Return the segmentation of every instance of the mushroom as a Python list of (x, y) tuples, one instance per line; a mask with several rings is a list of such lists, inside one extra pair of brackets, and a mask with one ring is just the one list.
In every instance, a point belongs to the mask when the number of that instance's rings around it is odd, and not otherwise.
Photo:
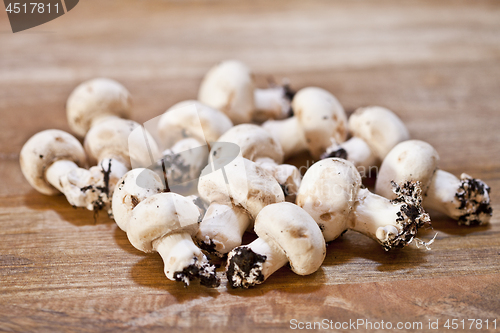
[(129, 118), (132, 111), (132, 104), (131, 97), (127, 89), (117, 82), (113, 80), (105, 78), (97, 78), (82, 83), (74, 89), (67, 100), (66, 109), (67, 117), (70, 128), (74, 132), (79, 136), (83, 137), (92, 126), (100, 121), (109, 117), (114, 117)]
[[(176, 104), (167, 110), (160, 118), (157, 126), (159, 141), (164, 150), (162, 163), (164, 163), (166, 176), (170, 183), (170, 186), (175, 185), (183, 184), (198, 178), (202, 169), (207, 165), (208, 149), (208, 145), (233, 126), (231, 120), (222, 112), (207, 106), (197, 101), (187, 100)], [(196, 186), (196, 184), (186, 184), (187, 187)], [(181, 190), (177, 189), (176, 192)]]
[[(284, 155), (281, 146), (273, 136), (261, 127), (253, 124), (240, 124), (231, 128), (218, 139), (219, 142), (226, 142), (233, 143), (239, 146), (243, 157), (248, 159), (254, 162), (267, 171), (277, 180), (282, 187), (285, 195), (294, 196), (297, 192), (300, 185), (301, 177), (299, 170), (294, 165), (282, 164)], [(217, 155), (221, 156), (219, 149), (212, 149), (210, 158), (216, 161)], [(219, 146), (220, 150), (224, 146)]]
[(71, 170), (63, 180), (63, 185), (79, 188), (86, 198), (86, 204), (76, 206), (83, 206), (90, 210), (100, 210), (109, 204), (115, 187), (121, 177), (132, 167), (132, 163), (136, 166), (144, 167), (152, 164), (159, 155), (155, 140), (145, 131), (141, 131), (140, 125), (133, 121), (112, 117), (96, 124), (89, 130), (85, 138), (84, 146), (90, 161), (94, 166), (88, 170), (80, 168)]
[(347, 136), (346, 125), (348, 121), (343, 108), (336, 98), (330, 93), (323, 89), (315, 87), (308, 87), (298, 91), (293, 98), (292, 105), (294, 116), (284, 120), (270, 120), (261, 125), (263, 128), (276, 137), (284, 152), (284, 158), (286, 159), (303, 151), (308, 150), (316, 160), (331, 146), (336, 146), (345, 140)]
[(112, 208), (114, 220), (121, 229), (126, 232), (134, 208), (145, 199), (151, 196), (165, 191), (164, 185), (160, 177), (153, 170), (142, 168), (137, 168), (129, 171), (121, 178), (116, 187), (112, 199)]
[(204, 77), (200, 86), (198, 96), (198, 100), (225, 113), (231, 119), (234, 124), (248, 123), (252, 121), (262, 122), (268, 119), (281, 119), (287, 117), (290, 111), (290, 101), (293, 94), (289, 89), (287, 85), (269, 88), (270, 89), (256, 89), (253, 75), (249, 68), (240, 61), (232, 60), (227, 60), (216, 65), (209, 70)]
[(229, 253), (227, 262), (226, 275), (231, 287), (237, 287), (248, 288), (262, 283), (274, 272), (289, 262), (292, 270), (299, 275), (310, 275), (319, 269), (326, 255), (326, 245), (320, 229), (313, 219), (306, 211), (294, 204), (285, 202), (268, 205), (263, 208), (255, 219), (254, 230), (259, 237), (249, 244), (237, 247)]
[(63, 180), (69, 172), (86, 166), (86, 157), (84, 149), (78, 140), (70, 134), (60, 130), (51, 129), (40, 132), (31, 137), (24, 145), (20, 153), (20, 165), (23, 174), (32, 187), (42, 194), (49, 195), (53, 195), (63, 192), (70, 203), (77, 206), (81, 204), (83, 197), (80, 188), (76, 188), (71, 186), (65, 186)]
[(148, 197), (142, 201), (132, 210), (132, 214), (127, 227), (127, 235), (129, 240), (134, 247), (144, 252), (148, 253), (156, 251), (160, 254), (164, 262), (164, 273), (170, 280), (183, 282), (187, 287), (193, 279), (200, 279), (200, 284), (209, 287), (217, 287), (221, 283), (215, 272), (215, 267), (209, 263), (208, 259), (194, 243), (191, 237), (198, 231), (198, 223), (201, 219), (200, 212), (197, 206), (189, 199), (175, 193), (158, 193)]
[(414, 180), (421, 182), (424, 195), (423, 206), (441, 212), (465, 225), (480, 225), (488, 223), (492, 214), (492, 208), (490, 204), (490, 187), (479, 179), (475, 179), (464, 173), (458, 178), (452, 174), (438, 168), (439, 156), (435, 149), (428, 143), (417, 140), (411, 140), (400, 143), (391, 150), (382, 163), (376, 183), (375, 192), (390, 199), (394, 196), (389, 190), (390, 183)]
[(418, 228), (431, 221), (421, 206), (421, 190), (419, 182), (409, 181), (399, 185), (393, 183), (394, 199), (390, 200), (372, 193), (368, 189), (362, 188), (361, 177), (355, 166), (347, 160), (336, 158), (329, 158), (317, 162), (308, 169), (303, 178), (296, 200), (297, 204), (310, 214), (319, 225), (327, 242), (334, 240), (349, 229), (359, 232), (375, 240), (382, 245), (385, 250), (390, 250), (408, 245), (414, 238)]
[(352, 138), (335, 146), (330, 146), (321, 158), (338, 157), (344, 158), (352, 162), (357, 168), (367, 168), (371, 166), (379, 165), (384, 158), (394, 146), (403, 141), (409, 140), (409, 133), (403, 122), (391, 111), (386, 108), (377, 106), (358, 108), (350, 117), (348, 123), (348, 128), (352, 135)]
[[(252, 221), (264, 206), (271, 204), (284, 201), (284, 195), (281, 187), (274, 177), (269, 174), (257, 164), (240, 156), (225, 163), (221, 157), (215, 162), (222, 166), (218, 171), (211, 163), (203, 171), (198, 184), (198, 191), (202, 199), (210, 203), (208, 210), (202, 221), (198, 232), (195, 237), (198, 243), (203, 249), (222, 257), (235, 247), (241, 245), (243, 233), (252, 226)], [(213, 149), (218, 149), (221, 155), (226, 152), (222, 149), (217, 146), (225, 143), (216, 143)]]

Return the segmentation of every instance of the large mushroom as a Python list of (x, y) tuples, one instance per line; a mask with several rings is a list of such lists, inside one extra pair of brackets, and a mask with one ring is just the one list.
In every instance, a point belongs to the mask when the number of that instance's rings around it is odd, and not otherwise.
[(319, 225), (327, 242), (334, 240), (347, 230), (350, 229), (366, 235), (381, 244), (385, 250), (389, 250), (406, 246), (414, 239), (418, 228), (430, 222), (429, 216), (424, 211), (421, 205), (422, 197), (419, 182), (409, 181), (399, 185), (393, 183), (394, 199), (390, 200), (372, 193), (368, 189), (362, 188), (361, 176), (354, 165), (347, 160), (336, 158), (329, 158), (317, 162), (308, 169), (303, 178), (296, 200), (297, 204), (310, 214)]
[[(269, 133), (261, 127), (253, 124), (242, 124), (234, 126), (230, 129), (219, 138), (217, 142), (226, 142), (233, 143), (239, 146), (242, 156), (254, 162), (264, 169), (268, 171), (279, 183), (283, 187), (285, 195), (292, 196), (296, 194), (300, 185), (301, 177), (299, 170), (294, 165), (283, 164), (284, 154), (279, 142)], [(221, 145), (214, 149), (210, 153), (210, 159), (216, 160), (218, 155), (223, 155), (218, 151), (224, 147)]]
[(199, 88), (198, 99), (202, 102), (208, 105), (224, 112), (231, 119), (234, 124), (248, 123), (252, 121), (262, 122), (268, 119), (281, 119), (287, 117), (290, 111), (290, 101), (293, 94), (289, 89), (287, 85), (274, 87), (266, 89), (256, 89), (253, 75), (249, 68), (240, 61), (232, 60), (228, 60), (220, 63), (211, 68), (206, 74)]
[(326, 255), (326, 245), (320, 229), (311, 216), (304, 210), (292, 203), (284, 202), (266, 206), (260, 211), (255, 220), (254, 229), (259, 238), (247, 245), (237, 247), (230, 252), (228, 256), (226, 274), (231, 287), (238, 287), (247, 288), (263, 282), (274, 272), (289, 262), (292, 270), (299, 275), (306, 275), (311, 274), (318, 270)]
[(335, 146), (330, 146), (321, 158), (338, 157), (344, 158), (352, 162), (356, 167), (365, 169), (371, 166), (376, 166), (380, 164), (384, 158), (394, 146), (403, 141), (410, 140), (409, 132), (404, 124), (396, 114), (386, 108), (377, 106), (359, 108), (349, 117), (348, 128), (353, 137), (348, 140)]
[(337, 146), (339, 143), (344, 142), (347, 136), (347, 119), (343, 107), (333, 95), (327, 91), (323, 89), (315, 87), (308, 87), (300, 90), (296, 93), (292, 101), (292, 106), (294, 113), (293, 117), (283, 120), (270, 120), (261, 125), (263, 128), (276, 137), (284, 152), (285, 159), (304, 151), (308, 150), (315, 159), (319, 159), (321, 155), (327, 151), (331, 146)]
[[(198, 189), (201, 199), (211, 203), (200, 225), (200, 229), (196, 235), (197, 242), (203, 249), (222, 257), (235, 247), (241, 245), (243, 233), (252, 226), (252, 221), (263, 208), (270, 204), (284, 201), (284, 195), (281, 187), (276, 179), (255, 163), (240, 156), (221, 164), (221, 168), (217, 170), (210, 163), (204, 170), (198, 184)], [(218, 150), (223, 155), (224, 149)], [(216, 144), (213, 149), (218, 149)], [(222, 163), (220, 158), (217, 162)]]
[(209, 263), (208, 259), (194, 243), (191, 237), (198, 231), (198, 223), (201, 219), (200, 211), (196, 205), (189, 199), (174, 193), (160, 193), (148, 197), (142, 201), (134, 208), (126, 229), (129, 240), (134, 247), (144, 252), (148, 253), (156, 251), (160, 254), (164, 262), (164, 273), (170, 280), (183, 282), (187, 287), (193, 279), (199, 279), (201, 284), (208, 287), (217, 287), (220, 283), (215, 271), (215, 267)]
[(53, 130), (45, 130), (34, 135), (25, 143), (20, 153), (20, 165), (23, 174), (32, 187), (42, 194), (49, 195), (54, 195), (59, 193), (63, 193), (72, 205), (79, 206), (85, 203), (84, 196), (81, 192), (80, 188), (66, 184), (64, 180), (71, 171), (77, 170), (81, 167), (86, 167), (87, 160), (84, 149), (78, 140), (70, 134), (60, 130), (51, 129)]
[(490, 189), (482, 180), (473, 178), (464, 173), (458, 178), (452, 174), (438, 168), (439, 156), (436, 150), (428, 143), (417, 140), (409, 140), (399, 144), (391, 150), (382, 163), (378, 176), (375, 189), (376, 193), (388, 198), (393, 198), (394, 194), (389, 191), (391, 182), (401, 182), (413, 180), (421, 182), (424, 195), (423, 206), (441, 212), (465, 225), (480, 225), (488, 223), (492, 214), (489, 195)]

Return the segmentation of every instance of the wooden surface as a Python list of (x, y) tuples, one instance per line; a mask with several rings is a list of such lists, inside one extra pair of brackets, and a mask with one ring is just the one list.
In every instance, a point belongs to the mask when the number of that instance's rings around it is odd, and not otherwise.
[[(440, 330), (447, 319), (496, 319), (500, 331), (500, 204), (500, 3), (493, 1), (412, 1), (352, 2), (313, 1), (221, 2), (113, 1), (84, 0), (69, 13), (52, 22), (24, 32), (12, 34), (4, 11), (0, 15), (0, 331), (42, 331), (148, 330), (161, 332), (189, 329), (195, 331), (240, 331), (290, 330), (290, 320), (346, 322), (364, 318), (373, 322), (423, 322), (423, 331), (429, 331), (427, 322), (439, 320)], [(36, 132), (48, 128), (68, 129), (63, 111), (66, 98), (78, 82), (101, 75), (119, 79), (132, 93), (135, 104), (135, 120), (142, 122), (160, 114), (175, 102), (195, 97), (202, 75), (215, 62), (230, 58), (242, 59), (253, 68), (262, 84), (270, 74), (276, 78), (289, 77), (294, 88), (316, 85), (334, 92), (348, 112), (365, 105), (383, 105), (395, 111), (406, 123), (413, 138), (423, 139), (434, 145), (441, 155), (441, 167), (458, 175), (463, 171), (490, 184), (494, 213), (490, 226), (472, 228), (458, 227), (453, 221), (433, 212), (434, 230), (425, 230), (418, 235), (426, 240), (439, 232), (431, 252), (411, 246), (403, 250), (386, 253), (372, 240), (351, 231), (328, 246), (327, 258), (320, 270), (311, 276), (299, 277), (284, 267), (262, 285), (251, 290), (228, 290), (224, 284), (214, 291), (195, 285), (186, 289), (164, 277), (161, 258), (157, 255), (146, 255), (132, 248), (123, 232), (103, 214), (94, 221), (92, 212), (70, 207), (63, 197), (46, 197), (32, 190), (21, 174), (17, 157), (23, 143)]]

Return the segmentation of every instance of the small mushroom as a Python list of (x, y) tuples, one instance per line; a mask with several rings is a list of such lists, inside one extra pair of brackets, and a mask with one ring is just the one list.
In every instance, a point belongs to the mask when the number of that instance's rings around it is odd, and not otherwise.
[(349, 130), (354, 137), (336, 146), (330, 146), (321, 158), (338, 157), (344, 158), (350, 161), (357, 167), (367, 168), (371, 166), (379, 165), (384, 158), (394, 146), (403, 141), (409, 140), (409, 133), (403, 122), (391, 111), (383, 107), (376, 106), (359, 108), (350, 116), (348, 124)]
[(121, 84), (113, 80), (105, 78), (97, 78), (82, 83), (74, 89), (67, 100), (66, 109), (67, 117), (70, 129), (82, 138), (92, 126), (100, 121), (109, 117), (114, 117), (129, 118), (132, 111), (132, 102), (130, 94)]
[(132, 166), (132, 162), (135, 166), (144, 167), (151, 165), (159, 154), (155, 141), (146, 131), (136, 131), (141, 126), (133, 121), (113, 117), (94, 125), (88, 132), (85, 138), (84, 145), (89, 160), (94, 166), (89, 169), (72, 169), (63, 180), (64, 185), (80, 188), (80, 192), (86, 194), (86, 202), (85, 207), (90, 210), (100, 210), (110, 203), (115, 187), (119, 180)]
[(148, 253), (156, 251), (160, 254), (164, 262), (164, 273), (170, 280), (183, 282), (187, 287), (193, 279), (199, 279), (201, 284), (208, 287), (217, 287), (221, 283), (215, 272), (215, 267), (209, 263), (208, 259), (194, 243), (191, 237), (198, 231), (198, 223), (201, 219), (200, 212), (197, 206), (189, 199), (174, 193), (160, 193), (149, 197), (140, 202), (132, 211), (132, 215), (128, 224), (127, 233), (129, 240), (134, 247), (144, 252)]
[[(252, 221), (263, 208), (270, 204), (284, 201), (284, 195), (281, 187), (274, 177), (270, 175), (256, 163), (244, 158), (240, 155), (221, 169), (213, 171), (210, 163), (204, 170), (198, 184), (198, 190), (201, 198), (210, 203), (208, 210), (201, 223), (196, 239), (201, 248), (222, 257), (235, 247), (241, 245), (243, 233), (252, 226)], [(213, 149), (218, 149), (216, 144)]]
[(226, 274), (231, 287), (237, 287), (248, 288), (262, 283), (274, 272), (289, 262), (292, 270), (299, 275), (310, 275), (319, 269), (326, 255), (326, 245), (320, 229), (311, 216), (304, 210), (292, 203), (283, 202), (265, 206), (256, 217), (254, 228), (258, 238), (248, 245), (237, 247), (230, 252), (228, 256)]
[[(233, 126), (231, 121), (225, 114), (202, 103), (195, 101), (188, 100), (176, 104), (167, 110), (160, 118), (157, 126), (159, 141), (163, 149), (163, 158), (161, 163), (164, 163), (165, 173), (166, 178), (170, 181), (170, 186), (184, 184), (188, 187), (197, 185), (187, 183), (198, 178), (202, 169), (207, 165), (208, 151), (208, 145)], [(183, 189), (183, 191), (189, 192), (189, 189)], [(179, 187), (175, 190), (179, 191)]]
[[(239, 146), (242, 156), (254, 162), (267, 171), (277, 180), (284, 190), (285, 195), (294, 196), (297, 192), (300, 185), (301, 177), (299, 170), (294, 165), (282, 164), (284, 156), (283, 151), (279, 143), (273, 136), (261, 127), (253, 124), (241, 124), (235, 126), (230, 129), (219, 138), (217, 142), (226, 142), (233, 143)], [(218, 151), (224, 146), (218, 146), (219, 149), (214, 149), (210, 152), (212, 160), (216, 160), (218, 156), (223, 155)]]
[(265, 89), (256, 89), (253, 75), (249, 68), (240, 61), (232, 60), (228, 60), (220, 63), (211, 68), (204, 77), (199, 89), (198, 98), (201, 102), (222, 111), (231, 119), (234, 124), (248, 123), (252, 121), (262, 122), (268, 119), (281, 119), (287, 117), (290, 111), (290, 97), (292, 94), (287, 85)]
[(70, 134), (60, 130), (51, 129), (40, 132), (31, 137), (24, 145), (20, 153), (20, 164), (23, 174), (32, 187), (42, 194), (49, 195), (54, 195), (62, 192), (67, 198), (70, 203), (78, 206), (82, 199), (80, 188), (68, 187), (64, 186), (62, 180), (71, 171), (86, 166), (86, 157), (84, 149), (78, 140)]
[(492, 208), (490, 204), (490, 187), (479, 179), (475, 179), (464, 173), (458, 178), (452, 174), (438, 168), (439, 156), (436, 150), (428, 143), (417, 140), (409, 140), (399, 144), (391, 150), (382, 163), (377, 179), (375, 192), (390, 199), (394, 196), (389, 190), (390, 182), (399, 182), (411, 180), (419, 181), (422, 185), (424, 196), (423, 206), (441, 212), (465, 225), (480, 225), (488, 223), (492, 214)]
[(296, 200), (297, 204), (310, 214), (319, 225), (327, 243), (333, 240), (349, 229), (362, 233), (378, 242), (387, 250), (398, 248), (408, 245), (414, 238), (418, 228), (431, 221), (421, 206), (421, 189), (419, 183), (414, 181), (409, 181), (399, 185), (393, 183), (394, 199), (390, 200), (370, 192), (370, 191), (362, 187), (361, 177), (355, 166), (351, 162), (337, 158), (329, 158), (317, 162), (308, 169), (303, 178)]
[(336, 98), (330, 93), (323, 89), (315, 87), (308, 87), (298, 91), (293, 98), (292, 105), (294, 116), (284, 120), (270, 120), (261, 125), (263, 128), (276, 137), (284, 152), (285, 159), (304, 151), (308, 150), (316, 160), (331, 146), (337, 146), (339, 143), (344, 142), (347, 136), (347, 118), (343, 108)]
[(153, 171), (145, 168), (137, 168), (129, 171), (119, 180), (112, 197), (112, 208), (114, 220), (121, 229), (126, 232), (128, 228), (128, 224), (132, 214), (133, 209), (142, 201), (151, 196), (165, 191), (161, 178)]

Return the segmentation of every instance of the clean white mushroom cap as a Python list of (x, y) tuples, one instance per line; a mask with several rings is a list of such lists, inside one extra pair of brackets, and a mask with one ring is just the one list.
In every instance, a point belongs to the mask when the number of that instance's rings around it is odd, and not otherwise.
[(350, 130), (353, 136), (362, 138), (370, 147), (373, 153), (381, 160), (385, 157), (394, 146), (403, 141), (409, 140), (409, 133), (403, 122), (391, 111), (383, 107), (376, 106), (359, 108), (350, 116), (348, 124)]
[(198, 231), (198, 223), (201, 219), (200, 212), (197, 206), (189, 199), (180, 195), (171, 193), (160, 193), (147, 198), (139, 203), (134, 209), (128, 225), (127, 233), (129, 240), (133, 246), (142, 251), (147, 252), (153, 252), (153, 247), (152, 243), (159, 238), (175, 233), (187, 233), (192, 236)]
[(272, 243), (279, 247), (285, 254), (289, 261), (293, 271), (300, 275), (307, 275), (313, 273), (321, 266), (326, 254), (326, 245), (321, 231), (315, 221), (305, 210), (294, 204), (286, 202), (282, 202), (265, 206), (260, 212), (255, 220), (254, 229), (257, 235), (268, 243)]
[(124, 86), (113, 80), (105, 78), (97, 78), (82, 83), (73, 90), (67, 101), (66, 108), (67, 117), (70, 128), (78, 135), (83, 137), (91, 127), (93, 121), (108, 116), (116, 116), (124, 118), (129, 118), (132, 111), (132, 102), (130, 94)]
[(158, 133), (162, 144), (169, 148), (182, 138), (192, 137), (203, 143), (206, 142), (210, 143), (214, 142), (223, 134), (233, 126), (231, 120), (222, 112), (198, 101), (192, 100), (187, 100), (178, 103), (169, 108), (161, 117), (158, 124)]
[(112, 206), (113, 216), (117, 224), (123, 231), (127, 231), (129, 222), (133, 209), (141, 202), (145, 199), (155, 194), (160, 193), (164, 190), (164, 186), (159, 176), (151, 170), (143, 168), (138, 168), (129, 171), (121, 178), (114, 190), (112, 201)]
[(86, 167), (86, 157), (84, 149), (78, 140), (70, 134), (60, 130), (51, 129), (40, 132), (31, 137), (24, 145), (20, 153), (20, 164), (23, 174), (32, 187), (41, 193), (47, 195), (53, 195), (60, 192), (46, 180), (46, 170), (55, 162), (61, 160), (66, 160), (71, 161), (82, 167)]
[(222, 111), (231, 119), (234, 124), (247, 123), (252, 120), (252, 113), (255, 107), (254, 102), (254, 83), (250, 69), (240, 61), (233, 60), (229, 60), (220, 63), (210, 69), (204, 77), (199, 90), (198, 96), (198, 100), (207, 105)]

